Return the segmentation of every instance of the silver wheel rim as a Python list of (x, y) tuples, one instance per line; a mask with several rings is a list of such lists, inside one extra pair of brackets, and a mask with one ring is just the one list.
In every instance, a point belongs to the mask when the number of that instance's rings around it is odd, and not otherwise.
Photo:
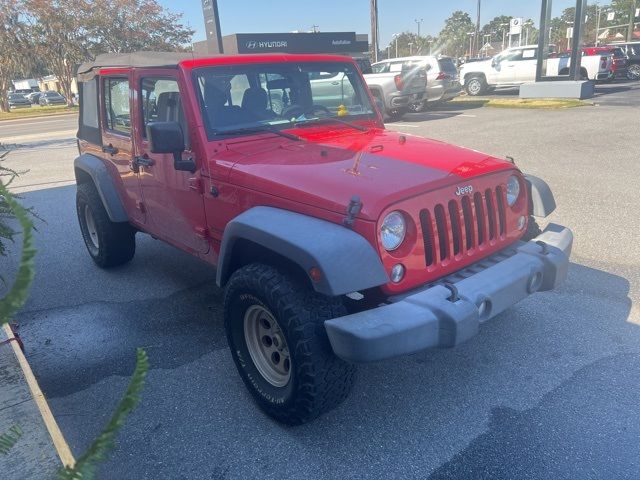
[(480, 90), (480, 82), (477, 80), (471, 80), (469, 84), (469, 92), (473, 95), (477, 95)]
[(265, 307), (258, 305), (252, 305), (246, 312), (244, 318), (244, 332), (246, 344), (253, 363), (263, 378), (276, 387), (283, 387), (289, 382), (291, 374), (291, 360), (287, 343), (283, 333), (273, 315)]
[(640, 77), (640, 65), (633, 65), (629, 67), (629, 76), (633, 79), (639, 79)]
[(91, 211), (89, 205), (85, 205), (84, 212), (85, 222), (89, 238), (92, 244), (96, 249), (99, 248), (99, 240), (97, 232), (96, 224)]

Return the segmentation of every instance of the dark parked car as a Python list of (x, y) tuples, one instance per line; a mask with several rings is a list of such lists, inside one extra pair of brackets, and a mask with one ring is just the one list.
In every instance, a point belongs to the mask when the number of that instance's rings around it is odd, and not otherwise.
[(32, 104), (39, 104), (39, 99), (42, 94), (42, 92), (37, 91), (26, 95), (26, 97), (31, 103)]
[(27, 107), (30, 108), (31, 104), (29, 100), (25, 98), (23, 94), (17, 93), (9, 93), (8, 98), (9, 108), (23, 108)]
[(640, 42), (636, 41), (636, 42), (623, 43), (617, 44), (612, 44), (611, 47), (618, 47), (622, 49), (628, 58), (628, 62), (627, 77), (632, 80), (640, 80)]
[(57, 105), (66, 105), (67, 103), (66, 98), (57, 92), (51, 91), (43, 92), (39, 98), (38, 102), (40, 106)]

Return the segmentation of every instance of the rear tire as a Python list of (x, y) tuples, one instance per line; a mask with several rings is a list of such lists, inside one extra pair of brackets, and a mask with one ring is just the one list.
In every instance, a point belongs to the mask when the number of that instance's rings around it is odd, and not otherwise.
[(347, 314), (343, 302), (317, 293), (291, 277), (268, 265), (253, 263), (235, 272), (229, 281), (224, 298), (224, 321), (230, 350), (241, 378), (259, 406), (266, 414), (285, 424), (303, 424), (334, 408), (347, 397), (354, 382), (356, 367), (336, 357), (331, 348), (324, 326), (324, 321)]
[(77, 186), (76, 204), (78, 219), (85, 244), (92, 259), (100, 268), (109, 268), (124, 264), (130, 261), (135, 253), (135, 230), (128, 223), (112, 222), (109, 218), (101, 199), (93, 183), (83, 183)]
[(477, 75), (469, 78), (465, 83), (465, 90), (469, 96), (477, 96), (485, 94), (488, 90), (488, 86), (485, 78), (481, 76)]
[(640, 64), (634, 64), (629, 66), (627, 74), (628, 79), (633, 80), (640, 80)]

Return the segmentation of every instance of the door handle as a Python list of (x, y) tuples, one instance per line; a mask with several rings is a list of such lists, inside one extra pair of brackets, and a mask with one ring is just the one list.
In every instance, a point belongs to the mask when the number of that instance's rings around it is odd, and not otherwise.
[(339, 81), (334, 81), (332, 82), (331, 83), (331, 84), (336, 86), (341, 84), (340, 83)]
[(109, 153), (111, 155), (116, 155), (114, 154), (118, 153), (118, 149), (111, 144), (107, 145), (103, 145), (102, 147), (102, 151), (105, 153)]
[(155, 165), (155, 161), (147, 156), (146, 154), (143, 155), (134, 157), (134, 162), (136, 166), (142, 166), (149, 167)]

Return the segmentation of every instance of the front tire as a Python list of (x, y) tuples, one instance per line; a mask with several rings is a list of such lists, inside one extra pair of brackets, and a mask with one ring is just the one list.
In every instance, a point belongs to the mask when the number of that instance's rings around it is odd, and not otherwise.
[(109, 268), (124, 264), (130, 261), (135, 253), (135, 230), (127, 223), (112, 222), (109, 218), (101, 199), (94, 185), (90, 183), (83, 183), (78, 185), (76, 199), (77, 214), (83, 238), (88, 251), (94, 262), (102, 268)]
[(316, 293), (291, 277), (268, 265), (255, 263), (244, 267), (235, 272), (229, 281), (224, 298), (224, 314), (227, 337), (232, 356), (242, 379), (261, 409), (276, 420), (288, 424), (303, 424), (334, 408), (348, 396), (355, 378), (356, 367), (339, 359), (332, 351), (324, 327), (324, 321), (347, 314), (346, 309), (339, 300)]
[(465, 85), (465, 90), (469, 96), (477, 96), (485, 94), (487, 92), (488, 86), (485, 78), (481, 76), (474, 76), (469, 78)]

